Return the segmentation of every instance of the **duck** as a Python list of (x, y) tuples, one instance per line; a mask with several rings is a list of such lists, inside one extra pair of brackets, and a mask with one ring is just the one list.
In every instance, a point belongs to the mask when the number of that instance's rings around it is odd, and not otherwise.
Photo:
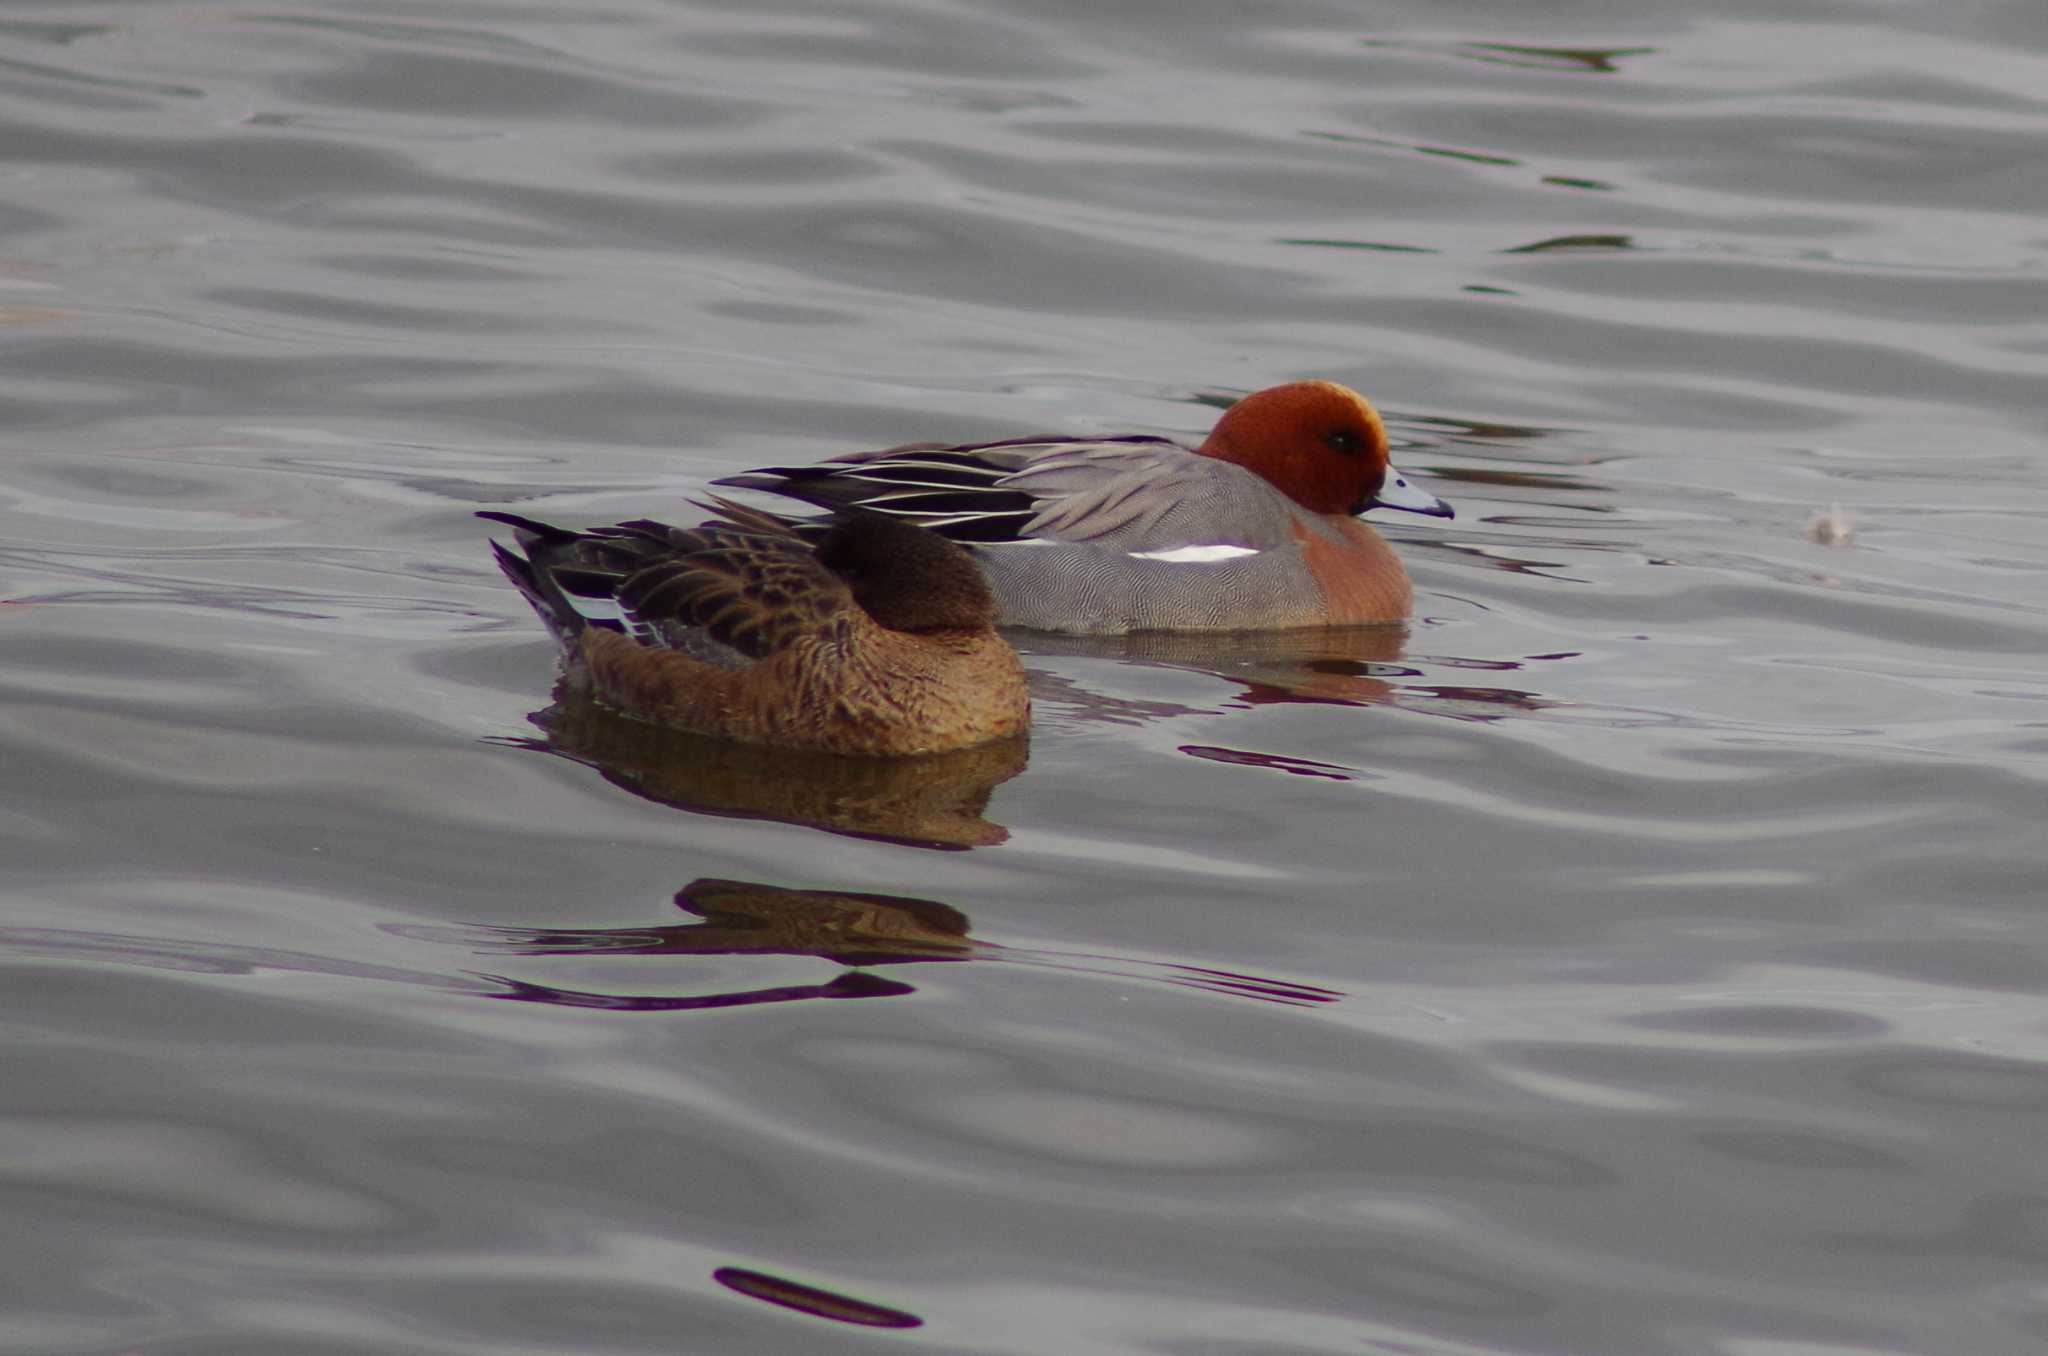
[(994, 590), (1001, 625), (1068, 634), (1113, 635), (1149, 632), (1261, 631), (1401, 622), (1413, 610), (1413, 585), (1397, 554), (1359, 515), (1378, 507), (1449, 519), (1454, 509), (1392, 468), (1383, 419), (1364, 396), (1336, 382), (1309, 379), (1262, 389), (1232, 404), (1198, 448), (1153, 435), (1033, 436), (976, 444), (921, 443), (851, 454), (811, 466), (762, 468), (714, 481), (716, 485), (774, 493), (837, 514), (856, 509), (919, 525), (967, 545)]
[(548, 627), (564, 654), (566, 683), (627, 716), (734, 740), (852, 755), (907, 756), (953, 751), (1024, 734), (1030, 704), (1021, 661), (994, 625), (998, 611), (991, 589), (969, 553), (956, 543), (903, 519), (856, 511), (807, 532), (782, 517), (714, 497), (705, 505), (720, 516), (687, 529), (642, 519), (586, 530), (568, 529), (507, 512), (485, 510), (476, 516), (513, 528), (518, 550), (491, 541), (498, 566)]

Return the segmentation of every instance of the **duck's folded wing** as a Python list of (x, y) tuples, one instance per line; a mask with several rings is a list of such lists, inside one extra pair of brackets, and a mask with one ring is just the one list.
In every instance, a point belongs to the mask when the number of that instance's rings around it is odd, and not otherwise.
[(1031, 496), (1038, 510), (1019, 530), (1019, 538), (1092, 545), (1135, 555), (1200, 561), (1206, 553), (1251, 553), (1290, 542), (1291, 505), (1269, 482), (1239, 466), (1191, 453), (1173, 445), (1089, 444), (1037, 459), (1005, 480), (1005, 487)]
[(1261, 478), (1236, 466), (1201, 456), (1168, 439), (1144, 435), (1100, 439), (1030, 438), (970, 446), (914, 445), (852, 455), (809, 468), (768, 468), (715, 482), (773, 492), (829, 509), (861, 508), (907, 519), (959, 541), (982, 544), (1045, 541), (1094, 544), (1131, 552), (1163, 552), (1212, 546), (1257, 550), (1288, 540), (1284, 500)]
[(763, 468), (713, 483), (774, 493), (832, 511), (862, 509), (904, 519), (962, 541), (1008, 541), (1038, 509), (1029, 495), (1005, 488), (1002, 481), (1037, 455), (1068, 445), (1068, 439), (1048, 438), (969, 446), (914, 444), (879, 451), (850, 454), (816, 466)]
[(808, 547), (796, 537), (709, 524), (695, 529), (667, 529), (672, 549), (626, 576), (616, 587), (616, 598), (634, 631), (665, 632), (671, 624), (693, 627), (750, 658), (761, 659), (782, 650), (804, 635), (841, 631), (853, 625), (858, 608), (847, 585), (818, 562)]

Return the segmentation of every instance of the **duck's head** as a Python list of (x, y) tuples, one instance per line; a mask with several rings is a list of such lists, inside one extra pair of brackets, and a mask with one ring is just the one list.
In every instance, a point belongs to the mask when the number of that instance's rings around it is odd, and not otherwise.
[(1229, 408), (1199, 450), (1204, 454), (1251, 469), (1307, 509), (1320, 513), (1355, 515), (1377, 506), (1448, 518), (1455, 516), (1449, 504), (1409, 483), (1389, 463), (1387, 434), (1381, 416), (1364, 397), (1339, 383), (1318, 380), (1289, 383), (1252, 393)]
[(816, 547), (817, 560), (849, 585), (856, 602), (879, 624), (891, 630), (914, 633), (947, 630), (977, 630), (993, 626), (998, 605), (977, 563), (966, 549), (930, 530), (872, 513), (856, 513), (837, 524)]

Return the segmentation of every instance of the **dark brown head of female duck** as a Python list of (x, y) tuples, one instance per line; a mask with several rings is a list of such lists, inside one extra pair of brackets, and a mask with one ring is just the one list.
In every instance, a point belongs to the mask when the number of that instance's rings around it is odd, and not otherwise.
[(838, 523), (816, 548), (817, 560), (848, 584), (857, 603), (880, 625), (899, 632), (918, 633), (952, 630), (982, 631), (995, 624), (997, 603), (976, 562), (964, 548), (929, 530), (865, 512)]

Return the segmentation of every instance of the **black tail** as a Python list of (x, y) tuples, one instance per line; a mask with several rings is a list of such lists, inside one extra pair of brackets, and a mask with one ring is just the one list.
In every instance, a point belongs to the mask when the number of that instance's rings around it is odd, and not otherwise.
[[(529, 603), (559, 642), (570, 648), (585, 626), (607, 624), (582, 615), (570, 598), (564, 576), (578, 573), (576, 562), (581, 541), (581, 534), (509, 513), (481, 510), (475, 516), (514, 527), (523, 556), (494, 540), (490, 543), (496, 563), (507, 578)], [(609, 588), (600, 587), (592, 596), (609, 597)]]

